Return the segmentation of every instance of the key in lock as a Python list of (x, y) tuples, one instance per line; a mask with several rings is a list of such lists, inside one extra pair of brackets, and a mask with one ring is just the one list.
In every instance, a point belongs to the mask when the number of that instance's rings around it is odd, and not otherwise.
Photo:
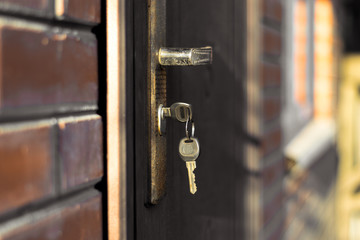
[(179, 121), (183, 123), (187, 121), (192, 119), (192, 108), (190, 104), (181, 102), (177, 102), (168, 107), (164, 107), (161, 103), (158, 109), (158, 130), (160, 135), (163, 135), (166, 131), (166, 122), (165, 117), (170, 117)]

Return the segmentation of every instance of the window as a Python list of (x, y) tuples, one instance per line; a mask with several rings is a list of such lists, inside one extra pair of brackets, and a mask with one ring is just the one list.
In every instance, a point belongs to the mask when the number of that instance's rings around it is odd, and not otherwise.
[(332, 143), (335, 136), (334, 110), (335, 102), (336, 66), (336, 54), (335, 28), (333, 8), (331, 0), (283, 0), (286, 7), (285, 43), (284, 70), (284, 109), (282, 119), (285, 147), (285, 156), (289, 159), (306, 166), (316, 159), (317, 154)]
[(285, 143), (288, 143), (306, 124), (312, 118), (313, 106), (313, 65), (314, 67), (313, 50), (314, 45), (313, 42), (313, 1), (296, 0), (284, 1), (286, 6), (285, 37), (285, 54), (283, 63), (285, 67), (284, 72), (285, 81), (284, 92), (285, 96), (283, 122), (285, 130), (284, 135)]

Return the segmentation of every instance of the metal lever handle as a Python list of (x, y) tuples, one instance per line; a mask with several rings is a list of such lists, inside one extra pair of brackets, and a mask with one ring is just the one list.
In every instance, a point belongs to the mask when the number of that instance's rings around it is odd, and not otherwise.
[(201, 65), (212, 64), (212, 47), (206, 46), (208, 47), (196, 48), (160, 48), (159, 53), (159, 61), (160, 65), (167, 66), (182, 66)]

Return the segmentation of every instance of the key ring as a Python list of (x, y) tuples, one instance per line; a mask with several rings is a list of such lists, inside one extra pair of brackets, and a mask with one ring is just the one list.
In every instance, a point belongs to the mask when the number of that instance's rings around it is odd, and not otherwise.
[[(188, 120), (186, 122), (185, 128), (186, 136), (190, 141), (190, 138), (195, 137), (194, 136), (195, 130), (195, 125), (193, 120), (191, 118), (191, 121), (189, 117)], [(189, 122), (191, 122), (191, 137), (190, 137), (189, 130)]]

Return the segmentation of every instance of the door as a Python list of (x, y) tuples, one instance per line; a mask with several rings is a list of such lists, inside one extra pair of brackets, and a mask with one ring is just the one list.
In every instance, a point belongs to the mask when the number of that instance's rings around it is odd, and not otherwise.
[(195, 196), (190, 193), (186, 168), (178, 153), (178, 145), (181, 138), (185, 137), (184, 124), (168, 119), (166, 139), (167, 144), (166, 195), (155, 205), (147, 205), (147, 189), (149, 178), (148, 148), (147, 141), (148, 125), (146, 112), (148, 42), (147, 15), (147, 5), (145, 0), (134, 2), (134, 107), (135, 113), (134, 118), (134, 208), (135, 216), (133, 230), (135, 239), (238, 239), (242, 236), (244, 223), (243, 214), (244, 209), (242, 171), (241, 165), (242, 155), (243, 96), (244, 59), (245, 23), (245, 1), (227, 0), (177, 0), (167, 1), (166, 38), (166, 47), (194, 47), (213, 46), (213, 64), (207, 66), (167, 67), (167, 105), (177, 102), (184, 102), (192, 104), (196, 129), (195, 136), (199, 139), (201, 152), (195, 172), (197, 189)]

